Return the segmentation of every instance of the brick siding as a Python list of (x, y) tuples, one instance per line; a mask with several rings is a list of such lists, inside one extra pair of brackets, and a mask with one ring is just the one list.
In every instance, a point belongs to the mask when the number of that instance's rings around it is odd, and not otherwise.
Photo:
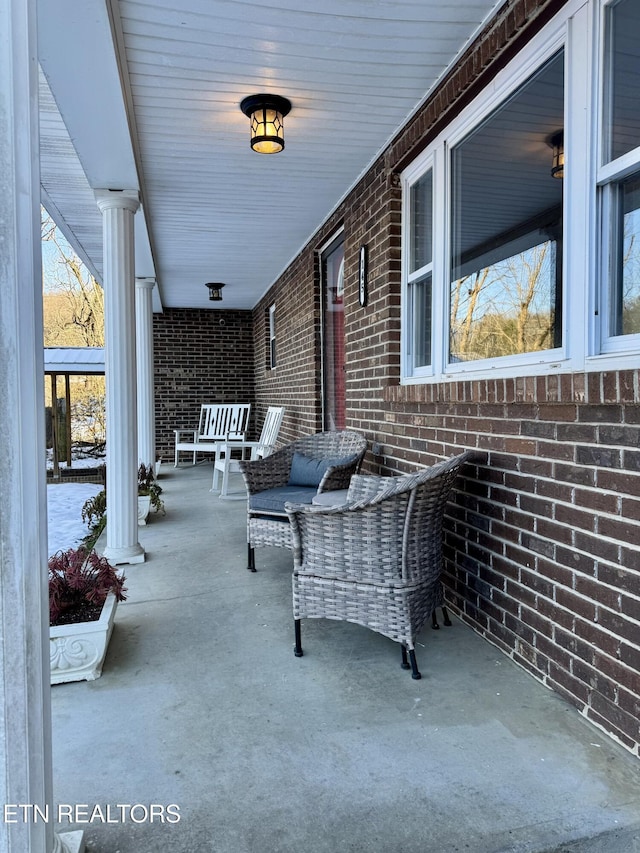
[[(252, 403), (255, 397), (253, 377), (253, 333), (251, 311), (240, 311), (170, 308), (154, 316), (154, 331), (156, 451), (164, 460), (173, 460), (175, 441), (173, 429), (178, 428), (197, 428), (201, 404), (206, 403)], [(252, 435), (255, 434), (256, 416), (252, 409), (251, 421)]]
[[(560, 0), (515, 0), (507, 3), (416, 114), (254, 309), (254, 383), (258, 409), (277, 402), (288, 407), (281, 437), (285, 441), (321, 428), (321, 340), (319, 298), (319, 251), (340, 225), (345, 227), (345, 314), (347, 425), (382, 446), (380, 455), (366, 454), (365, 470), (388, 474), (404, 471), (471, 447), (478, 457), (462, 476), (447, 518), (445, 583), (450, 604), (460, 617), (637, 755), (640, 736), (640, 371), (632, 370), (400, 386), (401, 196), (397, 174), (563, 4)], [(369, 300), (364, 309), (358, 302), (358, 249), (363, 243), (368, 248)], [(276, 302), (277, 369), (268, 371), (268, 306)]]

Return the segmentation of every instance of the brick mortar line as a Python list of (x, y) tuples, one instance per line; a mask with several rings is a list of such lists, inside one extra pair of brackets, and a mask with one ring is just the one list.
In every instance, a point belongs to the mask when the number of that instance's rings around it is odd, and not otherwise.
[[(568, 546), (561, 543), (557, 543), (542, 536), (538, 536), (541, 540), (555, 544), (560, 544), (560, 546), (586, 557), (598, 563), (613, 569), (621, 569), (628, 572), (634, 571), (632, 569), (628, 569), (603, 558), (594, 557), (591, 552), (587, 552), (575, 546)], [(494, 536), (495, 542), (504, 545), (515, 546), (524, 550), (538, 558), (547, 559), (544, 555), (540, 554), (513, 540), (507, 540), (498, 536)], [(502, 553), (495, 551), (490, 551), (489, 553), (507, 561), (509, 564), (525, 570), (537, 571), (512, 560)], [(550, 560), (570, 572), (577, 573), (586, 578), (592, 577), (596, 581), (603, 586), (608, 586), (604, 581), (600, 581), (576, 568), (572, 568), (563, 564), (559, 563), (555, 560)], [(460, 535), (455, 534), (459, 541), (466, 542)], [(507, 524), (514, 530), (519, 530), (521, 529)], [(465, 550), (457, 549), (463, 553), (467, 553)], [(459, 523), (457, 519), (452, 519), (455, 523)], [(616, 539), (615, 544), (620, 544)], [(601, 536), (602, 539), (607, 538)], [(488, 565), (487, 568), (492, 568)], [(617, 590), (617, 587), (612, 588)]]
[[(576, 569), (565, 568), (569, 571), (573, 573), (579, 572), (580, 576), (592, 580), (598, 585), (606, 589), (617, 593), (622, 596), (624, 596), (640, 603), (640, 596), (632, 593), (625, 592), (614, 586), (603, 581), (600, 581), (593, 577), (581, 572)], [(596, 605), (597, 606), (605, 606), (598, 601), (588, 597), (583, 593), (578, 592), (574, 587), (569, 587), (562, 583), (548, 579), (548, 582), (554, 586), (554, 593), (555, 591), (555, 587), (559, 587), (570, 592), (580, 598)], [(523, 581), (512, 578), (508, 578), (507, 580), (524, 589), (534, 592), (537, 598), (541, 598), (547, 601), (552, 601), (563, 609), (567, 609), (554, 598), (551, 599), (541, 593), (534, 590)], [(522, 602), (512, 596), (510, 596), (503, 590), (498, 590), (501, 592), (516, 601), (522, 606), (529, 606), (524, 602)], [(537, 569), (532, 569), (533, 572), (537, 572), (540, 577), (547, 579), (547, 575), (541, 575)], [(632, 621), (640, 625), (640, 620), (628, 617)], [(514, 564), (508, 558), (504, 558), (514, 565), (517, 565), (521, 568), (527, 568), (521, 566), (518, 564)], [(569, 610), (576, 618), (579, 615)], [(488, 584), (494, 589), (498, 589), (490, 584)], [(605, 608), (609, 610), (611, 608)], [(624, 618), (628, 618), (625, 615)]]
[[(624, 643), (634, 650), (640, 651), (640, 645), (617, 634), (599, 623), (595, 621), (591, 621), (579, 616), (577, 614), (554, 601), (558, 608), (583, 622), (588, 625), (596, 625), (601, 632), (611, 638)], [(637, 672), (633, 668), (608, 654), (602, 649), (593, 643), (581, 638), (577, 638), (586, 645), (597, 650), (601, 654), (610, 660), (621, 666), (623, 666), (631, 672), (633, 673)], [(555, 629), (558, 629), (568, 634), (572, 634), (573, 632), (547, 617), (538, 614), (542, 620), (543, 619), (549, 623), (554, 629), (553, 633), (555, 636)], [(567, 649), (563, 646), (559, 647), (569, 655), (578, 660), (580, 660), (586, 664), (587, 663), (583, 658)], [(500, 624), (516, 637), (525, 642), (528, 642), (514, 632), (503, 622), (498, 624)], [(509, 612), (500, 607), (497, 603), (492, 601), (491, 603), (504, 613), (509, 613)], [(534, 634), (534, 640), (540, 632), (535, 630), (534, 628), (531, 628)], [(557, 643), (554, 637), (547, 637), (548, 641)], [(629, 619), (634, 624), (640, 625), (640, 624), (637, 620)], [(527, 607), (527, 605), (519, 602), (520, 607), (521, 606)], [(614, 615), (619, 616), (619, 614), (609, 610), (609, 612), (614, 613)], [(537, 613), (537, 611), (529, 607), (532, 612)], [(519, 616), (520, 620), (524, 621), (521, 616)], [(596, 666), (592, 664), (587, 664), (590, 666)], [(590, 599), (586, 599), (590, 602), (593, 603)], [(542, 650), (538, 649), (542, 654)], [(629, 691), (634, 695), (633, 691)], [(539, 648), (536, 645), (535, 648)], [(619, 685), (623, 687), (625, 685)]]
[[(563, 507), (575, 510), (577, 509), (595, 517), (618, 521), (622, 519), (626, 522), (631, 524), (640, 528), (640, 520), (631, 519), (619, 514), (612, 514), (603, 510), (598, 510), (590, 508), (583, 508), (579, 505), (575, 503), (568, 503), (564, 500), (551, 498), (533, 493), (526, 492), (525, 497), (529, 498), (533, 497), (537, 498), (541, 501), (552, 501), (554, 507)], [(515, 508), (527, 517), (538, 518), (551, 521), (563, 526), (570, 526), (573, 530), (573, 526), (559, 520), (554, 517), (550, 518), (542, 515), (533, 513), (518, 506)], [(595, 487), (581, 486), (574, 487), (589, 490), (594, 493), (608, 495), (623, 498), (628, 497), (627, 493), (609, 491)], [(503, 485), (494, 487), (507, 491), (512, 494), (521, 495), (520, 491)], [(552, 479), (545, 479), (545, 482), (558, 482)], [(509, 507), (509, 504), (498, 504), (501, 506)], [(594, 533), (602, 538), (607, 539), (603, 535)], [(611, 540), (620, 544), (624, 544), (617, 540)], [(632, 545), (628, 545), (624, 543), (626, 547), (633, 547)], [(640, 552), (640, 545), (638, 549)]]
[[(555, 588), (559, 587), (570, 592), (578, 598), (595, 606), (601, 608), (614, 615), (622, 618), (640, 627), (640, 620), (634, 618), (613, 610), (600, 602), (591, 598), (579, 592), (572, 587), (568, 587), (562, 584), (548, 580), (554, 587), (554, 598), (550, 598), (543, 594), (537, 591), (520, 580), (512, 578), (508, 578), (508, 580), (520, 587), (534, 593), (536, 597), (552, 603), (564, 612), (568, 613), (575, 618), (581, 619), (588, 624), (598, 625), (604, 632), (608, 633), (617, 638), (621, 639), (618, 635), (601, 625), (599, 621), (592, 621), (586, 619), (560, 603), (555, 597)], [(500, 590), (488, 582), (484, 582), (490, 586), (491, 590), (495, 589), (518, 604), (519, 608), (523, 607), (533, 610), (529, 605), (508, 594), (505, 590)], [(625, 595), (635, 601), (640, 601), (639, 597), (632, 594), (623, 593), (619, 590), (603, 582), (598, 582), (603, 588), (610, 589), (617, 592), (621, 595)], [(558, 627), (564, 630), (559, 624), (552, 619), (544, 616), (540, 614), (542, 618), (547, 620), (550, 624)], [(635, 648), (640, 649), (640, 645), (636, 645), (631, 641), (624, 640)], [(490, 601), (502, 610), (498, 603), (491, 598)], [(513, 563), (521, 568), (520, 564)]]

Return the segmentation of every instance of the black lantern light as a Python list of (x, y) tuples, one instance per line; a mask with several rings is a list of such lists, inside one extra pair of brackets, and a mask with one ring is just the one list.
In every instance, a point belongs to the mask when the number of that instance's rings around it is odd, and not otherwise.
[(251, 134), (250, 143), (253, 150), (259, 153), (277, 153), (285, 149), (283, 119), (291, 111), (291, 104), (289, 100), (277, 95), (259, 94), (244, 98), (240, 105), (242, 112), (250, 118), (250, 130)]
[(209, 301), (222, 301), (222, 297), (221, 290), (226, 284), (219, 282), (212, 282), (205, 284), (209, 292)]
[(562, 179), (564, 176), (564, 140), (563, 129), (549, 137), (547, 141), (552, 149), (552, 162), (551, 175), (555, 178)]

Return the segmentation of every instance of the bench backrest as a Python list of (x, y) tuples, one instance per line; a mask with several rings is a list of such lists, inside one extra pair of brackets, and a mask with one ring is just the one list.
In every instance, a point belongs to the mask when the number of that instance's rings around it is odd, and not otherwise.
[(198, 442), (227, 440), (244, 440), (248, 427), (251, 404), (203, 404), (201, 408), (197, 439)]

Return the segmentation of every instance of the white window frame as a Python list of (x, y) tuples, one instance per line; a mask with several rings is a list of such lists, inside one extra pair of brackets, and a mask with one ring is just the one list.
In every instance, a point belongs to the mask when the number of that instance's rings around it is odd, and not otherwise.
[[(594, 326), (593, 318), (597, 313), (595, 295), (597, 227), (595, 181), (595, 158), (596, 136), (593, 123), (595, 86), (592, 57), (594, 11), (603, 0), (575, 0), (566, 5), (489, 85), (402, 173), (403, 205), (402, 232), (401, 384), (408, 384), (465, 379), (476, 379), (569, 372), (585, 369), (596, 353), (594, 336), (588, 333)], [(449, 162), (451, 149), (532, 76), (547, 60), (564, 49), (565, 77), (565, 176), (563, 180), (563, 313), (562, 346), (556, 349), (457, 363), (448, 363), (449, 332), (450, 242), (451, 208)], [(433, 252), (432, 363), (429, 368), (414, 369), (411, 364), (410, 339), (412, 332), (409, 292), (409, 202), (411, 185), (429, 169), (433, 168)]]
[(618, 215), (613, 204), (616, 183), (634, 173), (640, 173), (640, 146), (613, 160), (605, 162), (604, 141), (604, 126), (607, 119), (604, 106), (605, 68), (605, 19), (608, 8), (616, 4), (617, 0), (601, 0), (596, 11), (594, 26), (596, 35), (593, 50), (597, 74), (594, 89), (596, 122), (595, 157), (595, 171), (598, 190), (599, 254), (597, 268), (598, 286), (595, 290), (595, 320), (591, 332), (591, 356), (587, 360), (587, 369), (605, 369), (610, 364), (620, 369), (637, 367), (640, 354), (640, 334), (615, 336), (610, 334), (611, 306), (612, 263), (614, 254), (612, 250), (613, 217)]
[[(402, 254), (403, 304), (405, 308), (405, 315), (401, 328), (401, 344), (403, 356), (403, 375), (411, 375), (417, 380), (434, 376), (434, 343), (436, 316), (433, 307), (435, 301), (434, 290), (434, 265), (436, 220), (434, 219), (436, 190), (436, 174), (434, 166), (435, 156), (430, 152), (426, 158), (420, 158), (403, 174), (403, 195), (405, 199), (402, 216), (402, 232), (406, 237), (407, 248)], [(411, 187), (430, 170), (432, 174), (432, 221), (433, 225), (431, 262), (412, 272), (410, 270), (410, 258), (411, 252), (409, 244), (411, 239), (410, 222), (412, 212), (411, 203)], [(431, 364), (416, 367), (412, 364), (414, 359), (415, 337), (414, 308), (411, 289), (413, 283), (417, 282), (431, 273), (432, 294)]]

